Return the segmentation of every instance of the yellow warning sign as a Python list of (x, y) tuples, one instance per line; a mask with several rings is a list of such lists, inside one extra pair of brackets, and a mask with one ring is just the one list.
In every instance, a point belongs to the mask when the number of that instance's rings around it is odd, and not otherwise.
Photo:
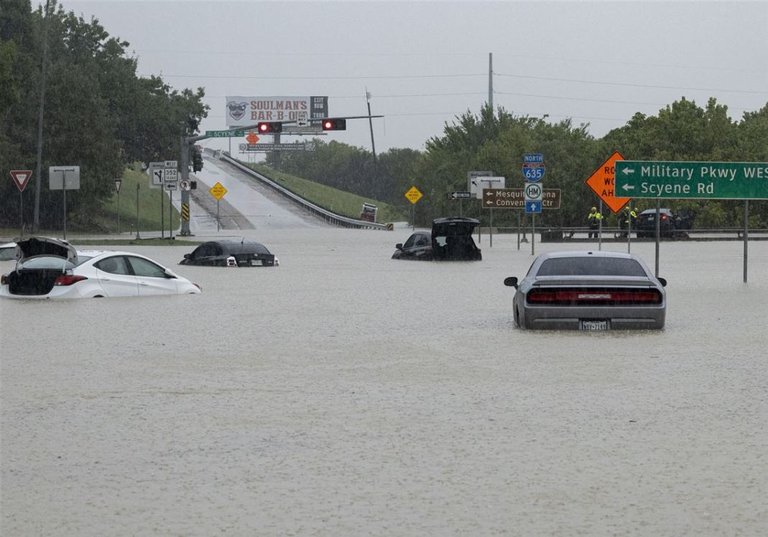
[(405, 197), (413, 204), (415, 204), (424, 196), (414, 185), (405, 193)]
[(218, 200), (222, 198), (227, 194), (227, 190), (220, 182), (216, 182), (216, 184), (212, 186), (209, 190), (209, 192), (212, 196)]

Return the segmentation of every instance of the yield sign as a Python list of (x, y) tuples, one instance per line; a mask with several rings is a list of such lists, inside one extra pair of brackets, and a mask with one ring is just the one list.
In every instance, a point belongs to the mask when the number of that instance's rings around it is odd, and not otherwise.
[(632, 199), (627, 197), (615, 197), (615, 162), (618, 160), (624, 160), (623, 156), (616, 150), (585, 182), (602, 200), (614, 213), (617, 213)]
[(33, 172), (30, 170), (11, 170), (10, 174), (20, 192), (23, 192), (26, 186), (28, 181), (31, 177)]

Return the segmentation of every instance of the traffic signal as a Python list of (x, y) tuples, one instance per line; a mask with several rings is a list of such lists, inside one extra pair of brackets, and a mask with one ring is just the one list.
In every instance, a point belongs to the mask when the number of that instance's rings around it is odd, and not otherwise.
[(187, 130), (190, 135), (194, 135), (198, 131), (199, 125), (199, 121), (196, 117), (191, 114), (189, 114), (186, 121)]
[(329, 118), (322, 120), (322, 130), (326, 131), (335, 130), (346, 130), (346, 120), (337, 118)]
[(202, 171), (203, 167), (203, 159), (202, 154), (200, 149), (195, 146), (192, 146), (192, 167), (194, 172)]
[(259, 134), (267, 134), (280, 133), (282, 130), (282, 122), (259, 122), (256, 129)]

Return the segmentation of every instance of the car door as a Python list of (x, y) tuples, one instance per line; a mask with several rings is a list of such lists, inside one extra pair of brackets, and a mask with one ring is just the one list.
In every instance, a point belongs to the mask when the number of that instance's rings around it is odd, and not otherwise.
[(145, 258), (136, 256), (126, 256), (129, 262), (138, 285), (138, 292), (139, 296), (150, 295), (177, 294), (177, 283), (176, 279), (166, 274), (165, 268)]
[(124, 256), (117, 255), (104, 258), (94, 263), (94, 267), (98, 270), (97, 275), (100, 285), (106, 297), (114, 297), (137, 296), (139, 292), (137, 281), (135, 277), (131, 273), (131, 271)]

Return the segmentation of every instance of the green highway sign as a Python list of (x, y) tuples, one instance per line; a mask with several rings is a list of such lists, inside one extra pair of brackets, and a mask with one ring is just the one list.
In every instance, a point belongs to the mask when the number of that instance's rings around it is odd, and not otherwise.
[(210, 137), (241, 137), (245, 136), (245, 130), (205, 130), (205, 136)]
[(768, 199), (768, 163), (750, 162), (697, 162), (675, 161), (642, 161), (616, 160), (615, 165), (615, 195), (631, 198), (666, 198), (670, 199), (693, 198), (716, 199)]

